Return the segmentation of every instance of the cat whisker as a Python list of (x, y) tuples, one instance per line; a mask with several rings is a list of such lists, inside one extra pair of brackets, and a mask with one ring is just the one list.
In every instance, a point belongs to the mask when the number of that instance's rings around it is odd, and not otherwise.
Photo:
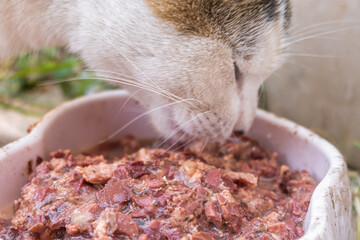
[(294, 59), (290, 58), (288, 58), (286, 62), (283, 66), (283, 67), (279, 69), (280, 70), (274, 73), (285, 72), (290, 73), (291, 69), (289, 70), (290, 69), (285, 66), (288, 64), (293, 64), (297, 66), (298, 67), (302, 68), (307, 71), (314, 73), (315, 73), (318, 71), (312, 67), (308, 65), (307, 65), (300, 61), (295, 61)]
[(129, 62), (135, 69), (151, 82), (156, 86), (160, 88), (157, 84), (156, 82), (155, 82), (144, 73), (137, 65), (133, 62), (121, 51), (114, 45), (112, 41), (108, 41), (108, 43), (110, 43), (114, 48), (115, 49), (116, 49), (118, 54), (119, 54)]
[(360, 21), (356, 20), (330, 20), (332, 21), (328, 21), (310, 25), (302, 28), (299, 28), (300, 24), (294, 25), (289, 29), (289, 30), (292, 35), (295, 34), (300, 34), (304, 33), (308, 31), (315, 31), (323, 30), (318, 27), (330, 26), (328, 27), (334, 27), (334, 24), (347, 23), (360, 23)]
[(184, 147), (188, 145), (192, 142), (198, 137), (195, 136), (193, 137), (179, 146), (171, 150), (173, 151), (177, 151), (178, 149), (182, 149)]
[(92, 72), (96, 75), (99, 73), (110, 74), (118, 76), (125, 77), (132, 80), (137, 81), (138, 81), (137, 79), (129, 75), (123, 74), (125, 73), (111, 71), (107, 70), (103, 70), (98, 69), (94, 70), (86, 70)]
[(206, 145), (208, 144), (209, 138), (207, 138), (203, 145), (203, 146), (200, 152), (199, 151), (199, 155), (201, 155), (205, 149)]
[[(119, 72), (115, 72), (103, 70), (96, 70), (94, 71), (96, 76), (108, 76), (114, 78), (119, 77), (117, 76), (124, 78), (138, 82), (138, 83), (146, 85), (150, 87), (156, 88), (162, 91), (164, 91), (163, 89), (159, 88), (156, 86), (150, 84), (146, 82), (142, 82), (137, 79), (133, 77)], [(111, 75), (106, 75), (106, 74), (110, 74)], [(101, 74), (101, 75), (99, 74), (100, 72)]]
[[(149, 87), (156, 89), (160, 92), (162, 92), (164, 95), (161, 96), (168, 95), (168, 97), (167, 98), (174, 101), (180, 100), (184, 100), (184, 99), (179, 97), (176, 95), (172, 94), (169, 92), (163, 89), (156, 86), (151, 85), (148, 83), (141, 82), (138, 80), (134, 78), (121, 73), (111, 72), (112, 71), (107, 71), (99, 70), (101, 71), (96, 70), (96, 71), (101, 72), (107, 72), (110, 74), (118, 75), (120, 76), (127, 77), (132, 80), (136, 81), (140, 84), (144, 84), (148, 86)], [(196, 102), (201, 105), (206, 107), (206, 105), (199, 100), (194, 98), (188, 98), (187, 100), (189, 101)], [(97, 74), (100, 78), (101, 76), (110, 77), (116, 79), (116, 77), (103, 74)], [(200, 110), (201, 110), (199, 107), (193, 104), (188, 102), (190, 105)], [(176, 96), (174, 99), (173, 96)]]
[(183, 99), (185, 100), (180, 100), (175, 102), (171, 102), (167, 104), (151, 109), (141, 114), (134, 118), (130, 121), (117, 130), (113, 133), (104, 139), (99, 142), (99, 143), (103, 143), (113, 138), (129, 126), (138, 120), (147, 115), (165, 108), (178, 104), (182, 103), (187, 101), (187, 99)]
[(300, 37), (296, 36), (292, 38), (288, 39), (288, 42), (284, 45), (287, 47), (299, 42), (306, 41), (304, 40), (312, 39), (316, 37), (327, 35), (334, 33), (340, 32), (353, 29), (355, 28), (359, 28), (360, 26), (353, 26), (349, 27), (333, 30), (328, 31), (324, 32), (316, 33), (311, 35)]
[[(117, 51), (120, 55), (126, 59), (136, 70), (152, 83), (157, 87), (158, 87), (159, 90), (164, 91), (165, 94), (167, 94), (172, 97), (178, 100), (185, 100), (180, 97), (170, 92), (164, 90), (154, 81), (148, 76), (133, 62), (123, 53), (114, 45), (112, 41), (108, 41)], [(193, 106), (194, 107), (198, 108), (197, 106), (190, 102), (189, 104)]]
[(108, 75), (100, 74), (96, 75), (102, 79), (111, 79), (115, 81), (119, 81), (116, 83), (121, 84), (125, 81), (126, 81), (129, 83), (135, 83), (139, 86), (142, 86), (141, 89), (145, 90), (147, 89), (157, 93), (157, 94), (162, 96), (170, 100), (176, 101), (178, 99), (175, 99), (169, 96), (160, 89), (157, 88), (148, 84), (145, 84), (138, 81), (132, 81), (125, 78), (120, 78)]
[[(186, 135), (185, 131), (177, 140), (168, 147), (161, 152), (160, 155), (162, 155), (169, 151), (171, 149), (178, 143), (186, 136)], [(194, 135), (193, 139), (197, 138), (195, 136)]]
[[(179, 139), (178, 139), (172, 144), (161, 153), (162, 154), (166, 153), (167, 152), (170, 150), (177, 144), (185, 137), (186, 133), (183, 133)], [(193, 136), (193, 137), (178, 147), (172, 150), (175, 151), (178, 149), (183, 147), (184, 146), (185, 146), (196, 139), (197, 136)]]
[[(150, 88), (152, 87), (147, 87), (142, 84), (124, 79), (116, 78), (112, 77), (98, 76), (102, 78), (77, 78), (72, 78), (64, 80), (58, 81), (47, 82), (45, 83), (39, 84), (39, 86), (44, 86), (49, 85), (62, 83), (74, 81), (85, 80), (99, 80), (107, 82), (109, 82), (117, 84), (121, 84), (129, 86), (134, 87), (151, 92), (155, 93), (162, 96), (166, 98), (168, 98), (169, 97), (156, 89)], [(189, 99), (186, 100), (189, 101)]]
[(287, 54), (282, 54), (282, 56), (287, 57), (308, 57), (325, 58), (335, 58), (346, 57), (350, 57), (347, 55), (325, 55), (319, 54), (303, 53), (285, 53)]
[(114, 118), (114, 122), (115, 124), (115, 120), (116, 122), (120, 114), (129, 101), (140, 91), (138, 90), (134, 91), (131, 95), (129, 95), (120, 108), (117, 112), (117, 113)]
[[(196, 102), (202, 105), (205, 105), (202, 102), (197, 99), (193, 98), (187, 98), (186, 100), (182, 98), (178, 99), (175, 99), (170, 96), (169, 96), (161, 89), (159, 89), (153, 86), (146, 84), (146, 86), (154, 90), (155, 92), (156, 90), (158, 94), (172, 101), (180, 101), (178, 100), (185, 101), (183, 102), (189, 104), (199, 110), (201, 110), (201, 108), (200, 107), (193, 104), (190, 102)], [(105, 77), (117, 80), (118, 78), (110, 76), (102, 75), (97, 75), (100, 77)], [(138, 85), (142, 85), (142, 83), (141, 82), (137, 82)]]
[(107, 82), (115, 83), (119, 83), (133, 87), (134, 87), (149, 91), (157, 94), (162, 95), (165, 97), (168, 97), (160, 93), (153, 89), (146, 88), (143, 86), (139, 84), (136, 84), (130, 81), (122, 80), (117, 79), (117, 80), (112, 79), (108, 79), (102, 78), (101, 79), (97, 78), (72, 78), (68, 79), (59, 81), (53, 81), (40, 84), (37, 86), (45, 86), (50, 85), (63, 83), (75, 81), (86, 80), (99, 80)]
[(162, 145), (170, 139), (176, 134), (184, 127), (192, 122), (197, 118), (198, 118), (203, 115), (208, 113), (212, 111), (211, 110), (198, 114), (190, 119), (183, 123), (172, 131), (170, 132), (168, 136), (164, 139), (163, 140), (163, 141), (158, 144), (158, 147)]

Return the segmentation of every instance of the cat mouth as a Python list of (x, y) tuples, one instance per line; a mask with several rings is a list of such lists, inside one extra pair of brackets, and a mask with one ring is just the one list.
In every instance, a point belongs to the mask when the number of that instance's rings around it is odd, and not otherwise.
[(234, 128), (234, 124), (230, 118), (229, 121), (222, 120), (222, 118), (210, 111), (204, 111), (194, 112), (181, 109), (172, 108), (161, 112), (161, 118), (159, 113), (152, 115), (154, 125), (161, 134), (162, 139), (165, 141), (169, 140), (183, 143), (195, 140), (210, 141), (226, 140), (231, 134)]
[(182, 125), (177, 123), (173, 120), (170, 120), (169, 125), (170, 123), (170, 128), (169, 126), (170, 131), (164, 137), (165, 140), (172, 142), (183, 143), (188, 141), (191, 139), (195, 139), (195, 137), (190, 135), (185, 129), (184, 130)]

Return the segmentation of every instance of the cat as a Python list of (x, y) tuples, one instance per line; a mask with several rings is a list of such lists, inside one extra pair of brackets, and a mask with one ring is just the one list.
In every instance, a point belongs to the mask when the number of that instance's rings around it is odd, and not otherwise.
[(95, 70), (100, 78), (119, 84), (147, 109), (156, 128), (163, 136), (184, 141), (197, 138), (209, 141), (227, 139), (234, 130), (245, 132), (250, 128), (256, 112), (259, 87), (269, 75), (284, 62), (283, 56), (291, 18), (291, 8), (289, 0), (112, 0), (105, 1), (84, 0), (0, 0), (0, 59), (16, 55), (24, 51), (35, 51), (47, 46), (64, 46), (81, 57), (91, 70)]

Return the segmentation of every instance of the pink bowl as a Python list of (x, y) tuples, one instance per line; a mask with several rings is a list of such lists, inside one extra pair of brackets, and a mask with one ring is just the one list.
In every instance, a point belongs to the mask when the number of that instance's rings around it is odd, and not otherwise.
[[(37, 157), (47, 159), (50, 152), (60, 148), (65, 149), (69, 148), (73, 151), (80, 151), (96, 144), (138, 116), (144, 111), (134, 100), (130, 99), (127, 92), (121, 90), (102, 93), (82, 98), (64, 104), (47, 114), (44, 118), (33, 130), (29, 135), (0, 149), (0, 208), (4, 207), (19, 196), (21, 187), (26, 183), (28, 176), (27, 170), (30, 166), (34, 167)], [(249, 135), (255, 138), (266, 147), (279, 153), (280, 160), (289, 165), (293, 169), (306, 169), (319, 183), (312, 196), (304, 227), (305, 236), (300, 239), (350, 239), (351, 230), (351, 198), (350, 185), (346, 165), (341, 155), (334, 146), (305, 128), (269, 113), (259, 110)], [(158, 136), (147, 117), (141, 117), (118, 134), (113, 139), (117, 139), (124, 135), (131, 134), (138, 138), (153, 138)]]

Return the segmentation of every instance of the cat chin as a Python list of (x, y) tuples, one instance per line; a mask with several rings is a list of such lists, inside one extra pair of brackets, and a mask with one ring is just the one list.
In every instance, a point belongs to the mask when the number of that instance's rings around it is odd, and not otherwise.
[(208, 111), (197, 112), (192, 112), (183, 107), (179, 109), (174, 108), (161, 111), (151, 114), (151, 119), (154, 126), (164, 140), (168, 141), (185, 143), (193, 140), (214, 141), (221, 141), (227, 139), (233, 131), (236, 120), (235, 114), (232, 119), (221, 120), (218, 115)]
[(154, 125), (160, 134), (162, 138), (166, 141), (182, 143), (188, 143), (195, 140), (200, 140), (210, 142), (221, 141), (226, 139), (230, 137), (232, 131), (224, 131), (216, 132), (212, 130), (206, 129), (202, 129), (201, 124), (195, 123), (188, 126), (182, 127), (173, 122), (167, 125), (171, 125), (174, 127), (164, 127), (163, 121), (161, 124), (154, 123)]

